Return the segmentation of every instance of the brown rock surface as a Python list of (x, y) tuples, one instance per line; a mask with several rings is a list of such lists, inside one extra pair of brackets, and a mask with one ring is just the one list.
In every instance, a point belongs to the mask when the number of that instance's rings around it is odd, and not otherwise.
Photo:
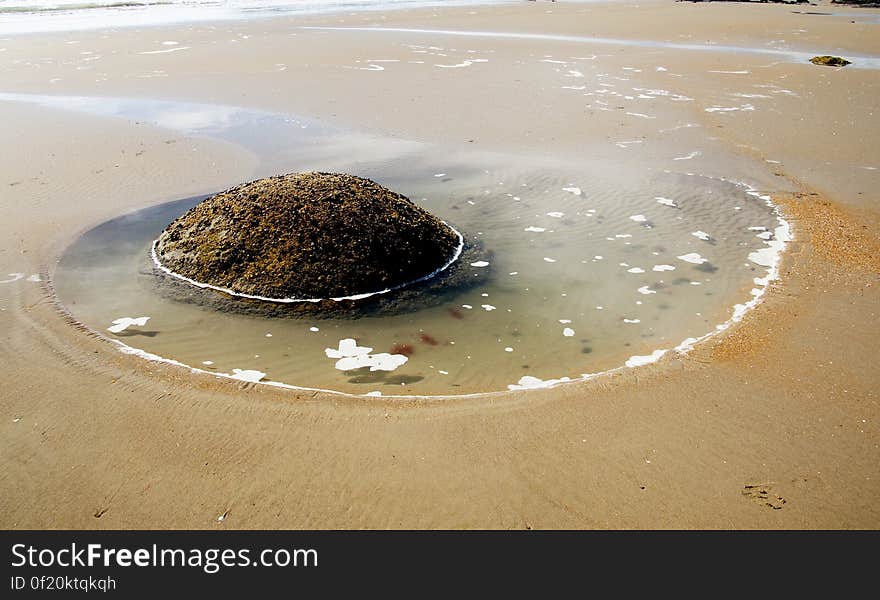
[(309, 172), (278, 176), (242, 184), (208, 198), (171, 223), (159, 237), (155, 252), (163, 266), (187, 278), (237, 292), (277, 299), (342, 297), (379, 291), (415, 281), (444, 266), (451, 259), (460, 241), (453, 229), (405, 197), (370, 180), (344, 174)]

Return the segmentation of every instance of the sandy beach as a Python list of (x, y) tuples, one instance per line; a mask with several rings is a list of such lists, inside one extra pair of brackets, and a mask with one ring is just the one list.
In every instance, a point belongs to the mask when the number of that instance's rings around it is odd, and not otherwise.
[[(18, 528), (374, 529), (875, 529), (880, 527), (880, 412), (876, 361), (880, 340), (880, 143), (880, 44), (878, 10), (835, 6), (652, 1), (643, 3), (516, 2), (498, 5), (296, 16), (177, 25), (0, 36), (0, 207), (0, 386), (0, 526)], [(391, 140), (563, 160), (613, 162), (622, 173), (646, 163), (749, 182), (780, 206), (795, 235), (783, 254), (779, 278), (743, 320), (685, 353), (668, 352), (659, 362), (557, 387), (462, 398), (367, 398), (288, 390), (220, 378), (124, 354), (102, 333), (85, 326), (56, 298), (54, 283), (60, 255), (84, 232), (108, 219), (174, 199), (213, 193), (254, 178), (262, 166), (246, 146), (133, 118), (109, 117), (61, 106), (42, 106), (32, 95), (159, 99), (242, 107), (308, 118), (325, 125)], [(804, 56), (835, 54), (854, 61), (844, 69), (811, 65)]]

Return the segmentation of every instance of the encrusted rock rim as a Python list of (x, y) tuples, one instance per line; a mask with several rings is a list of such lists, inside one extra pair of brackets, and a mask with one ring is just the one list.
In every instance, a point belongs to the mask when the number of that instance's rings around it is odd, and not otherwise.
[(157, 251), (158, 237), (152, 242), (150, 253), (154, 266), (164, 273), (201, 289), (209, 289), (237, 297), (268, 302), (281, 303), (317, 303), (329, 300), (338, 302), (359, 300), (391, 292), (426, 281), (445, 271), (459, 259), (464, 248), (464, 237), (459, 231), (445, 221), (440, 221), (445, 225), (458, 237), (459, 242), (452, 257), (442, 266), (419, 278), (381, 290), (361, 293), (346, 296), (323, 298), (276, 298), (239, 292), (228, 288), (198, 281), (176, 272), (162, 264)]

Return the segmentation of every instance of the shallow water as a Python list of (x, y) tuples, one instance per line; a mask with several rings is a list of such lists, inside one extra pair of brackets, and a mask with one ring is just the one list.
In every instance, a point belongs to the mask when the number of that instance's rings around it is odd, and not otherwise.
[[(756, 281), (775, 265), (770, 244), (780, 222), (765, 198), (739, 185), (719, 179), (668, 171), (656, 165), (636, 170), (594, 159), (589, 164), (539, 157), (468, 151), (330, 130), (305, 120), (235, 108), (149, 101), (40, 98), (30, 99), (105, 114), (147, 120), (233, 141), (254, 151), (262, 159), (258, 176), (311, 169), (346, 171), (375, 180), (406, 195), (479, 243), (480, 253), (459, 266), (477, 284), (442, 287), (394, 312), (358, 311), (340, 317), (287, 315), (269, 317), (212, 308), (203, 295), (219, 293), (193, 289), (190, 294), (171, 294), (156, 273), (148, 249), (166, 224), (200, 199), (179, 199), (105, 223), (86, 233), (63, 255), (54, 278), (58, 296), (78, 320), (130, 347), (211, 372), (355, 394), (410, 395), (456, 395), (546, 385), (644, 361), (653, 352), (711, 332), (734, 315), (733, 306), (751, 300)], [(392, 371), (336, 369), (340, 342), (349, 338), (377, 353), (405, 354), (409, 360)], [(114, 333), (107, 331), (117, 319), (149, 316), (149, 322)]]
[[(698, 52), (769, 56), (792, 62), (805, 63), (811, 58), (817, 55), (827, 54), (826, 48), (798, 49), (770, 46), (739, 46), (709, 43), (689, 43), (653, 40), (628, 39), (573, 35), (491, 31), (432, 29), (383, 27), (323, 26), (309, 26), (302, 29), (330, 31), (352, 31), (376, 33), (399, 33), (434, 36), (542, 41), (552, 41), (591, 45), (600, 45), (692, 51)], [(846, 53), (846, 57), (851, 61), (850, 68), (880, 69), (880, 57), (875, 56)]]
[(409, 8), (474, 5), (507, 2), (512, 0), (247, 0), (0, 0), (0, 34), (8, 34), (127, 27), (137, 27), (185, 23), (247, 19), (285, 15), (296, 15), (361, 11), (376, 11)]

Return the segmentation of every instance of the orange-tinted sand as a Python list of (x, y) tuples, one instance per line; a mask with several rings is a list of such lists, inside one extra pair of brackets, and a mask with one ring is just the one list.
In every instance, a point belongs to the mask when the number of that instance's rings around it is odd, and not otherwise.
[[(731, 154), (730, 170), (759, 182), (784, 206), (797, 235), (783, 260), (781, 281), (742, 323), (685, 355), (585, 383), (482, 399), (401, 401), (329, 397), (224, 381), (129, 356), (69, 319), (53, 299), (51, 280), (56, 259), (76, 236), (101, 220), (173, 197), (216, 191), (251, 178), (256, 159), (237, 146), (130, 122), (0, 101), (0, 199), (0, 272), (26, 275), (0, 287), (0, 462), (0, 525), (9, 528), (873, 528), (880, 526), (880, 409), (878, 403), (880, 167), (880, 71), (796, 64), (769, 56), (515, 39), (298, 29), (301, 24), (530, 32), (765, 47), (774, 40), (824, 53), (880, 55), (879, 25), (797, 13), (789, 6), (656, 2), (641, 5), (526, 2), (502, 7), (317, 17), (136, 30), (13, 37), (1, 41), (2, 92), (162, 97), (275, 109), (402, 138), (537, 153), (595, 156), (616, 153), (615, 140), (644, 139), (644, 149), (620, 154), (622, 163), (672, 147)], [(664, 86), (694, 98), (690, 103), (657, 105), (655, 122), (586, 107), (584, 96), (560, 91), (560, 73), (536, 66), (544, 58), (593, 56), (602, 68), (649, 88)], [(429, 69), (415, 63), (411, 45), (442, 47), (457, 63), (469, 48), (489, 56), (491, 68)], [(163, 40), (185, 42), (187, 51), (143, 56)], [(373, 59), (401, 60), (399, 68), (376, 72), (357, 69)], [(756, 110), (724, 113), (704, 109), (752, 102)], [(658, 129), (686, 122), (701, 125), (666, 136)], [(83, 63), (86, 48), (103, 58)]]

